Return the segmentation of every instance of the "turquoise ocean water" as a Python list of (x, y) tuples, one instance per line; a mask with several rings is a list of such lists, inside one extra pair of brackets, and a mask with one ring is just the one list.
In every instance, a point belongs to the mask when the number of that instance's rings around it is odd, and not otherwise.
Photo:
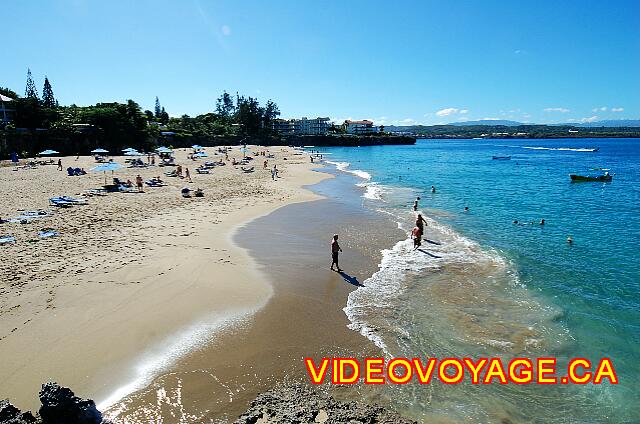
[[(405, 413), (430, 422), (500, 422), (601, 423), (640, 422), (640, 141), (628, 139), (548, 139), (540, 140), (419, 140), (415, 146), (388, 146), (319, 149), (329, 164), (354, 175), (366, 206), (390, 216), (408, 235), (415, 219), (411, 207), (414, 197), (421, 196), (420, 209), (428, 220), (423, 248), (413, 253), (409, 238), (385, 248), (380, 270), (350, 295), (345, 310), (352, 327), (393, 356), (477, 357), (496, 356), (503, 358), (557, 356), (559, 371), (570, 357), (586, 357), (596, 363), (601, 357), (611, 357), (621, 383), (617, 385), (500, 386), (442, 385), (383, 386), (378, 394), (394, 401)], [(569, 173), (599, 173), (588, 168), (609, 168), (614, 177), (611, 183), (570, 183)], [(511, 156), (511, 160), (491, 160), (493, 156)], [(572, 246), (566, 242), (568, 235), (575, 240)], [(598, 152), (585, 151), (598, 146)]]

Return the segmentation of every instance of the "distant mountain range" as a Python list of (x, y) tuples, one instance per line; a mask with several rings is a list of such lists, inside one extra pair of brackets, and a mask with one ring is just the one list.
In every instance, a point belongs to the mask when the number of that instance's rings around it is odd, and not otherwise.
[(507, 126), (536, 125), (563, 126), (588, 127), (640, 127), (640, 120), (619, 119), (621, 120), (606, 120), (581, 123), (575, 123), (545, 124), (524, 123), (515, 121), (505, 120), (480, 120), (450, 123), (446, 125), (459, 126), (500, 126), (498, 125)]
[(472, 121), (456, 122), (447, 124), (447, 125), (458, 126), (476, 126), (480, 125), (489, 126), (495, 126), (499, 125), (508, 126), (515, 126), (526, 125), (526, 124), (519, 122), (508, 120), (475, 120), (477, 121)]

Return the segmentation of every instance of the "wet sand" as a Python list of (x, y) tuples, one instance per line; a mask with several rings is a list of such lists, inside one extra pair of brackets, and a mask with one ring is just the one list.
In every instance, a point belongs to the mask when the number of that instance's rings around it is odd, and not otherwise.
[[(375, 346), (359, 334), (347, 328), (348, 322), (343, 310), (349, 292), (376, 271), (380, 258), (380, 249), (402, 236), (385, 218), (364, 208), (361, 199), (362, 189), (353, 186), (353, 177), (337, 173), (337, 178), (324, 181), (312, 189), (319, 194), (333, 193), (331, 198), (283, 207), (242, 227), (233, 240), (248, 251), (273, 288), (273, 294), (265, 306), (242, 325), (234, 327), (208, 345), (198, 349), (175, 364), (169, 372), (154, 380), (150, 386), (114, 405), (107, 414), (132, 423), (153, 421), (171, 415), (179, 422), (232, 419), (245, 410), (249, 402), (276, 382), (288, 378), (307, 380), (302, 358), (309, 356), (316, 358), (333, 355), (368, 356), (381, 354)], [(344, 252), (341, 256), (342, 275), (328, 270), (331, 262), (329, 244), (333, 233), (338, 233)]]

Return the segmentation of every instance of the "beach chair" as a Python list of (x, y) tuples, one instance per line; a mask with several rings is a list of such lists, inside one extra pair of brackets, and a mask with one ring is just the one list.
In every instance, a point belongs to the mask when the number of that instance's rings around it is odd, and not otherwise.
[(0, 236), (0, 245), (10, 244), (11, 243), (15, 243), (16, 241), (15, 237), (11, 236)]
[(50, 205), (63, 208), (67, 207), (71, 207), (75, 205), (75, 203), (68, 201), (65, 200), (59, 197), (49, 198)]
[(209, 169), (205, 168), (196, 168), (196, 172), (199, 174), (208, 174), (210, 173)]
[(54, 230), (49, 228), (45, 228), (38, 232), (38, 236), (41, 238), (45, 238), (56, 237), (60, 235), (57, 231)]
[(88, 203), (87, 199), (78, 198), (74, 198), (69, 196), (60, 196), (59, 198), (64, 201), (70, 202), (74, 204), (80, 205), (84, 205), (88, 204)]

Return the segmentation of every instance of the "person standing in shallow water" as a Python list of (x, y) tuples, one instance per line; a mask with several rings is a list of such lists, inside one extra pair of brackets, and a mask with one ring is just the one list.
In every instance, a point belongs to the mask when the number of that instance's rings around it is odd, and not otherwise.
[(417, 197), (413, 204), (413, 210), (416, 211), (418, 210), (420, 197)]
[(331, 244), (332, 260), (331, 266), (330, 270), (334, 270), (334, 264), (335, 264), (337, 268), (336, 272), (342, 272), (342, 270), (339, 266), (339, 252), (343, 252), (338, 243), (338, 236), (336, 233), (333, 237)]
[(419, 229), (422, 234), (424, 234), (424, 225), (427, 225), (426, 221), (422, 216), (421, 214), (418, 214), (416, 220), (415, 226)]

